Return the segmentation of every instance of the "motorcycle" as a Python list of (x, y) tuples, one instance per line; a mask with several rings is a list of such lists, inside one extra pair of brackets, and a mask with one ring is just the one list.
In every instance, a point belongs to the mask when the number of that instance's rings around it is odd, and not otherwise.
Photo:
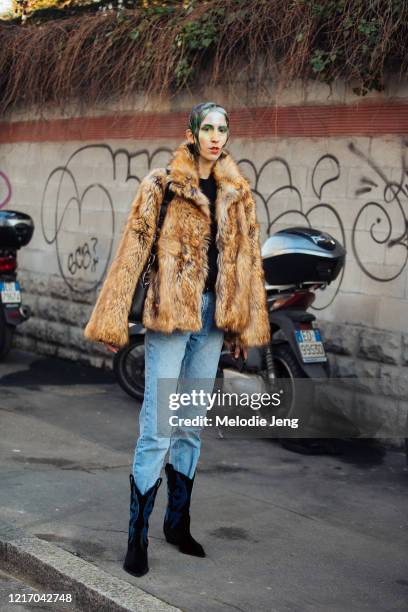
[[(312, 385), (301, 385), (302, 380), (328, 378), (330, 374), (329, 364), (315, 315), (307, 311), (315, 300), (317, 290), (323, 290), (338, 277), (344, 265), (346, 252), (342, 245), (329, 234), (309, 227), (291, 227), (271, 235), (262, 246), (262, 256), (272, 341), (267, 347), (249, 347), (247, 359), (235, 358), (227, 348), (223, 348), (218, 365), (217, 384), (218, 389), (228, 387), (228, 391), (254, 386), (259, 390), (272, 392), (279, 389), (282, 399), (279, 408), (273, 411), (277, 418), (300, 418), (306, 428), (312, 414), (313, 403), (308, 395), (312, 392)], [(120, 386), (131, 396), (142, 401), (144, 394), (144, 339), (145, 329), (142, 324), (130, 324), (129, 343), (114, 355), (113, 368)], [(260, 416), (270, 416), (271, 405), (260, 411)]]
[(21, 288), (17, 278), (17, 251), (30, 242), (34, 229), (33, 219), (25, 213), (9, 210), (0, 210), (0, 360), (5, 358), (10, 350), (14, 333), (16, 326), (27, 320), (31, 314), (31, 308), (22, 304)]

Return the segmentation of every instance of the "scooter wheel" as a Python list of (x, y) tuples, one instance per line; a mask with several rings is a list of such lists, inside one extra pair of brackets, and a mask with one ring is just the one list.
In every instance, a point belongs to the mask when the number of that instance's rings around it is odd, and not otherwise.
[(130, 338), (130, 342), (125, 346), (115, 353), (113, 361), (113, 369), (118, 382), (122, 389), (132, 397), (143, 402), (145, 385), (145, 362), (144, 335), (136, 336)]
[(9, 352), (11, 348), (14, 331), (14, 327), (9, 325), (6, 323), (3, 311), (2, 311), (0, 307), (0, 360), (4, 359)]
[[(313, 409), (313, 390), (312, 385), (307, 383), (307, 379), (289, 343), (284, 342), (272, 346), (272, 352), (277, 378), (284, 392), (283, 396), (283, 400), (277, 416), (284, 418), (298, 418), (301, 423), (303, 429), (309, 423)], [(306, 384), (301, 384), (303, 379)]]
[(405, 445), (406, 463), (408, 467), (408, 413), (407, 415), (405, 429)]

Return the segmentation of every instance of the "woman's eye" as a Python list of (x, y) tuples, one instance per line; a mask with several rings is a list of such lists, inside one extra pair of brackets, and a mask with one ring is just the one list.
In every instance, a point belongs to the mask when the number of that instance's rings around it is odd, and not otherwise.
[[(220, 126), (219, 131), (223, 133), (227, 132), (227, 128), (225, 127), (221, 127)], [(204, 127), (200, 128), (202, 131), (206, 131), (206, 132), (210, 130), (211, 128), (207, 126), (208, 127)]]

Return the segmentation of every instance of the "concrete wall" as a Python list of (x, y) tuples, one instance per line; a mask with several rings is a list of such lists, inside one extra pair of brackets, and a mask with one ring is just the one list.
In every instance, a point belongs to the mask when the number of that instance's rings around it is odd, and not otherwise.
[[(275, 131), (267, 106), (261, 108), (251, 129), (245, 122), (256, 110), (236, 111), (229, 148), (253, 186), (263, 238), (277, 230), (290, 225), (309, 224), (328, 231), (344, 244), (347, 250), (347, 262), (343, 276), (319, 295), (314, 307), (332, 352), (332, 361), (338, 376), (357, 363), (377, 364), (372, 372), (376, 377), (385, 366), (397, 377), (406, 377), (408, 338), (405, 333), (408, 321), (407, 252), (407, 143), (405, 139), (404, 106), (394, 111), (391, 105), (382, 124), (375, 121), (377, 111), (372, 109), (369, 123), (361, 111), (361, 123), (354, 123), (352, 106), (330, 110), (332, 103), (352, 102), (349, 93), (341, 98), (338, 86), (331, 100), (313, 87), (305, 105), (305, 92), (293, 90), (285, 93), (285, 102), (276, 116), (284, 127)], [(96, 128), (80, 130), (73, 121), (63, 128), (54, 114), (52, 131), (48, 123), (45, 135), (37, 129), (28, 114), (20, 116), (8, 135), (3, 131), (0, 145), (0, 207), (25, 211), (33, 217), (36, 227), (32, 242), (19, 253), (19, 276), (24, 292), (24, 302), (32, 307), (34, 316), (17, 330), (16, 345), (31, 350), (110, 367), (112, 353), (84, 340), (82, 332), (96, 298), (96, 293), (110, 263), (140, 179), (152, 168), (165, 165), (173, 148), (183, 139), (188, 110), (197, 99), (174, 102), (178, 122), (151, 110), (148, 127), (143, 130), (145, 115), (139, 115), (137, 133), (130, 138), (122, 125), (107, 130), (102, 109), (92, 114), (101, 118)], [(406, 101), (406, 86), (394, 90), (394, 100)], [(316, 106), (323, 103), (332, 113), (325, 122)], [(384, 92), (371, 101), (388, 105)], [(291, 111), (290, 120), (282, 122), (287, 109)], [(300, 118), (297, 135), (292, 126)], [(351, 127), (344, 128), (344, 116)]]

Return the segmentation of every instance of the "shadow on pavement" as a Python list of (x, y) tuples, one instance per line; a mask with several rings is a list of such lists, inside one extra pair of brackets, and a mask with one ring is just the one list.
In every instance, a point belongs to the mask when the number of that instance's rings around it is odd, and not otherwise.
[(30, 363), (27, 369), (12, 372), (1, 377), (1, 382), (2, 386), (19, 386), (33, 390), (42, 385), (57, 385), (84, 384), (89, 385), (96, 384), (116, 384), (116, 379), (112, 371), (108, 370), (103, 370), (82, 364), (77, 364), (71, 361), (53, 357), (37, 359)]

